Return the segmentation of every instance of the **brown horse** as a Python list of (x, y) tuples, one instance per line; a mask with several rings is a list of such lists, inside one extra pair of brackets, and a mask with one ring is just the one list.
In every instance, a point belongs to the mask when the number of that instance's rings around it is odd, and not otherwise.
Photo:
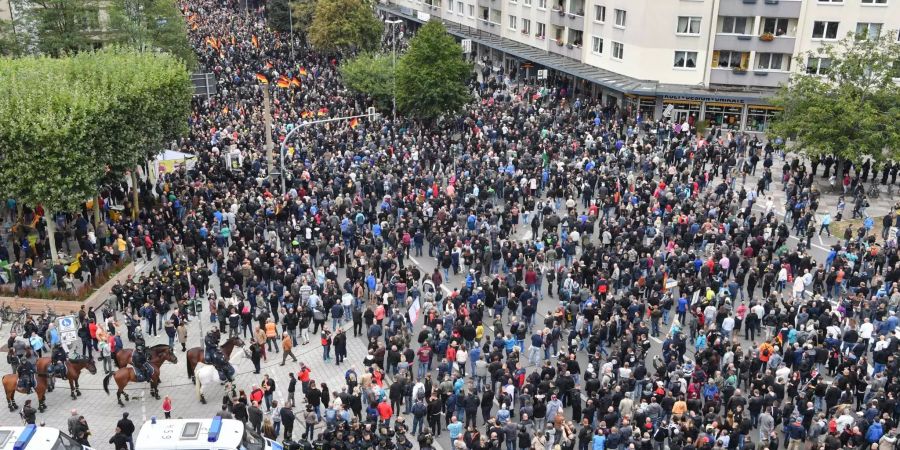
[[(81, 395), (79, 383), (80, 372), (86, 368), (93, 376), (98, 372), (93, 358), (80, 358), (78, 359), (70, 359), (66, 361), (66, 374), (65, 379), (69, 382), (71, 398), (74, 400)], [(36, 367), (38, 376), (47, 378), (50, 393), (55, 389), (55, 378), (63, 378), (56, 375), (49, 377), (47, 373), (51, 364), (51, 358), (46, 357), (37, 359)]]
[(128, 366), (131, 362), (132, 357), (134, 349), (129, 348), (116, 351), (113, 359), (115, 363), (117, 368), (123, 368)]
[[(16, 392), (27, 395), (28, 393), (18, 388), (19, 376), (15, 373), (3, 375), (2, 381), (8, 405), (9, 411), (14, 411), (19, 408), (14, 399)], [(46, 409), (45, 397), (48, 387), (46, 377), (36, 376), (36, 381), (33, 389), (38, 399), (38, 410), (43, 413)]]
[[(205, 363), (205, 352), (199, 347), (195, 347), (187, 350), (187, 375), (191, 378), (192, 382), (196, 382), (195, 377), (195, 368), (198, 363)], [(224, 356), (226, 361), (230, 361), (231, 353), (235, 347), (239, 347), (243, 348), (245, 344), (240, 337), (234, 336), (231, 337), (220, 347)]]
[[(166, 362), (177, 364), (178, 360), (176, 356), (167, 344), (159, 344), (149, 349), (150, 356), (149, 361), (150, 365), (154, 368), (154, 372), (150, 380), (151, 385), (150, 394), (156, 399), (160, 399), (158, 388), (160, 380), (160, 367)], [(124, 396), (127, 402), (130, 398), (124, 391), (125, 386), (132, 382), (137, 382), (136, 374), (133, 368), (127, 367), (118, 369), (118, 370), (105, 376), (103, 382), (104, 391), (109, 395), (109, 382), (110, 378), (114, 378), (118, 387), (117, 394), (117, 400), (120, 406), (125, 406), (120, 397)]]

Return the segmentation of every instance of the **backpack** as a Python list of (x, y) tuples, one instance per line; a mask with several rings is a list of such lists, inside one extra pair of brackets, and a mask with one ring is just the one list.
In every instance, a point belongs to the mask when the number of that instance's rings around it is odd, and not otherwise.
[(417, 417), (423, 417), (426, 413), (427, 409), (425, 404), (424, 403), (419, 401), (414, 404), (411, 409), (414, 416)]

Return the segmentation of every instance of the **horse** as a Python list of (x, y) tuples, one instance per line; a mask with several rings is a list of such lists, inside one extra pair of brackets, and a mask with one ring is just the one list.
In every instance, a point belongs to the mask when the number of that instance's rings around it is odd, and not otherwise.
[[(199, 347), (195, 347), (187, 350), (187, 375), (191, 378), (192, 382), (195, 382), (195, 368), (198, 363), (205, 363), (205, 352)], [(224, 344), (220, 347), (222, 351), (226, 361), (230, 360), (231, 354), (235, 347), (244, 347), (244, 343), (241, 338), (234, 336), (227, 339)]]
[(130, 348), (122, 349), (115, 352), (113, 359), (117, 368), (123, 368), (128, 366), (131, 362), (132, 357), (134, 349)]
[[(220, 382), (218, 371), (215, 366), (206, 364), (203, 362), (197, 362), (193, 369), (195, 380), (196, 391), (200, 402), (206, 405), (206, 400), (203, 391), (203, 385), (210, 383)], [(226, 352), (223, 348), (223, 353), (225, 353), (227, 360), (230, 361), (230, 357), (233, 346), (229, 346)], [(243, 342), (239, 342), (239, 346), (243, 346)]]
[[(18, 384), (19, 378), (16, 372), (2, 376), (2, 382), (6, 396), (8, 407), (10, 412), (14, 411), (19, 408), (14, 399), (15, 393), (28, 394), (23, 390), (18, 388)], [(45, 395), (47, 391), (48, 385), (45, 377), (36, 376), (36, 382), (33, 389), (38, 399), (38, 408), (40, 412), (46, 411)]]
[[(160, 399), (158, 388), (161, 366), (166, 362), (177, 364), (178, 360), (176, 356), (167, 344), (159, 344), (149, 349), (150, 353), (149, 363), (153, 367), (154, 371), (150, 380), (151, 386), (150, 393), (156, 400)], [(109, 395), (109, 382), (110, 378), (114, 378), (118, 387), (117, 394), (117, 400), (120, 406), (124, 407), (121, 397), (124, 395), (126, 401), (131, 399), (124, 391), (125, 386), (132, 382), (137, 382), (136, 373), (132, 367), (126, 367), (115, 370), (115, 372), (108, 374), (104, 377), (103, 384), (104, 391)]]
[[(66, 372), (65, 379), (69, 381), (71, 399), (75, 400), (82, 395), (80, 391), (79, 380), (80, 374), (82, 370), (87, 369), (93, 376), (98, 372), (93, 358), (79, 358), (77, 359), (69, 359), (65, 362), (66, 368)], [(36, 368), (37, 376), (47, 378), (50, 393), (55, 389), (55, 376), (49, 376), (48, 373), (51, 362), (51, 358), (46, 357), (37, 359)]]

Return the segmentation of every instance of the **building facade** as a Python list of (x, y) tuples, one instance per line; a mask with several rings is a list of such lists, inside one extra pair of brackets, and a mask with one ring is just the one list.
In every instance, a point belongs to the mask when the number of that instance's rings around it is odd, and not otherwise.
[(575, 95), (598, 96), (605, 102), (615, 102), (644, 118), (670, 116), (675, 120), (702, 119), (725, 128), (762, 133), (776, 111), (766, 101), (781, 84), (787, 83), (792, 71), (827, 72), (830, 61), (814, 58), (797, 61), (797, 57), (826, 43), (838, 41), (851, 32), (867, 35), (889, 33), (900, 41), (900, 0), (381, 0), (380, 10), (415, 23), (440, 19), (454, 36), (473, 41), (471, 55), (476, 63), (514, 78), (535, 79), (539, 69), (547, 69), (559, 77), (570, 79)]

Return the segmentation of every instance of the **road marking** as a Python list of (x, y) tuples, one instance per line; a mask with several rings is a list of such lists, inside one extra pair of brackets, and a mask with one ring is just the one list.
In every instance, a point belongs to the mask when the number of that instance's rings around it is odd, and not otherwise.
[(142, 421), (145, 422), (147, 421), (146, 407), (145, 400), (145, 392), (142, 388), (140, 397), (141, 399), (141, 405)]
[(651, 336), (649, 338), (653, 341), (661, 345), (662, 341), (655, 337)]

